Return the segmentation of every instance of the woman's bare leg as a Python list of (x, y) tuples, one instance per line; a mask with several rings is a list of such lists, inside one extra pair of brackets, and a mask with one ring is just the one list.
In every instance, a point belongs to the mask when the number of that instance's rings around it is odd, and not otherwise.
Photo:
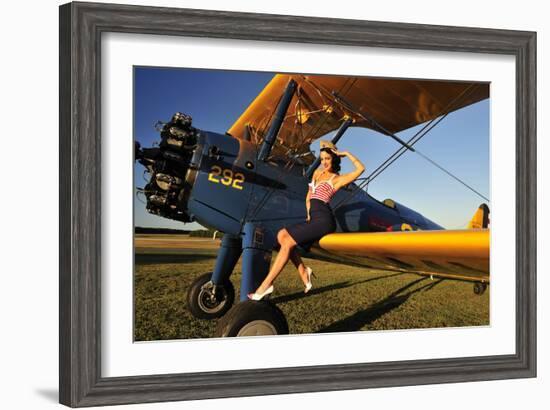
[(307, 284), (308, 280), (306, 271), (306, 267), (301, 258), (295, 247), (291, 250), (290, 255), (290, 259), (293, 263), (297, 269), (300, 276), (305, 286)]
[(283, 229), (278, 232), (277, 238), (280, 245), (280, 249), (270, 270), (270, 271), (260, 286), (256, 289), (255, 293), (261, 294), (270, 286), (282, 270), (288, 261), (292, 250), (296, 245), (296, 243), (286, 230), (287, 229)]

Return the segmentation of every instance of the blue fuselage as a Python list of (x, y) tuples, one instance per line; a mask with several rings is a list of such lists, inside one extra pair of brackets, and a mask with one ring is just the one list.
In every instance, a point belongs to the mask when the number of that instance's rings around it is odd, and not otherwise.
[[(307, 165), (291, 158), (278, 159), (257, 160), (258, 150), (256, 144), (228, 136), (209, 132), (201, 132), (198, 139), (198, 145), (193, 154), (190, 164), (191, 178), (188, 173), (187, 183), (192, 185), (187, 204), (187, 212), (191, 220), (195, 220), (205, 226), (233, 235), (240, 235), (246, 223), (259, 224), (273, 233), (288, 225), (304, 221), (306, 217), (305, 200), (309, 182), (305, 175)], [(354, 184), (350, 184), (336, 193), (330, 203), (337, 222), (337, 232), (359, 232), (415, 229), (430, 230), (443, 228), (413, 210), (391, 200), (380, 202), (369, 195)]]

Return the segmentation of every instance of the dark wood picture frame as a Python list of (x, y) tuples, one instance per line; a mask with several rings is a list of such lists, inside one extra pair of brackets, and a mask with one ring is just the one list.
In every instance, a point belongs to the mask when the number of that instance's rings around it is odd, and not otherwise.
[[(60, 403), (74, 407), (321, 391), (534, 377), (536, 373), (536, 33), (531, 32), (303, 17), (88, 3), (70, 3), (60, 7), (60, 339)], [(101, 95), (101, 34), (114, 32), (360, 46), (423, 50), (453, 51), (513, 55), (516, 62), (516, 354), (477, 357), (248, 370), (106, 378), (101, 376), (101, 280)]]

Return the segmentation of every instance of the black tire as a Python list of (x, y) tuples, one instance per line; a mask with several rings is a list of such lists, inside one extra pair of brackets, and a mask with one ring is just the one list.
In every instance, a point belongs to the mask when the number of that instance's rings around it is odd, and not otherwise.
[(270, 302), (266, 301), (252, 301), (250, 300), (239, 303), (232, 308), (225, 317), (221, 319), (218, 323), (215, 335), (217, 337), (257, 336), (264, 335), (281, 335), (289, 333), (288, 324), (283, 313), (277, 306)]
[(215, 319), (223, 316), (233, 305), (235, 298), (235, 291), (233, 285), (229, 280), (222, 285), (217, 285), (214, 297), (210, 291), (208, 285), (211, 280), (212, 272), (209, 272), (202, 275), (195, 280), (190, 287), (187, 293), (187, 305), (189, 310), (195, 318), (208, 320)]
[(487, 288), (487, 283), (477, 282), (474, 284), (474, 292), (475, 294), (480, 296), (484, 294)]

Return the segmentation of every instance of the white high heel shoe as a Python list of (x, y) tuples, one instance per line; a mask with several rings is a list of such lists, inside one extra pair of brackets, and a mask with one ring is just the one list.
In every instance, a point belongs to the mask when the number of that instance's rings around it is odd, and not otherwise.
[(310, 267), (306, 267), (306, 271), (308, 279), (308, 282), (306, 283), (304, 293), (308, 293), (312, 288), (311, 276), (316, 277), (311, 268)]
[(250, 300), (259, 301), (263, 299), (266, 296), (272, 293), (274, 289), (273, 285), (269, 286), (264, 292), (260, 294), (256, 293), (250, 293), (247, 295)]

